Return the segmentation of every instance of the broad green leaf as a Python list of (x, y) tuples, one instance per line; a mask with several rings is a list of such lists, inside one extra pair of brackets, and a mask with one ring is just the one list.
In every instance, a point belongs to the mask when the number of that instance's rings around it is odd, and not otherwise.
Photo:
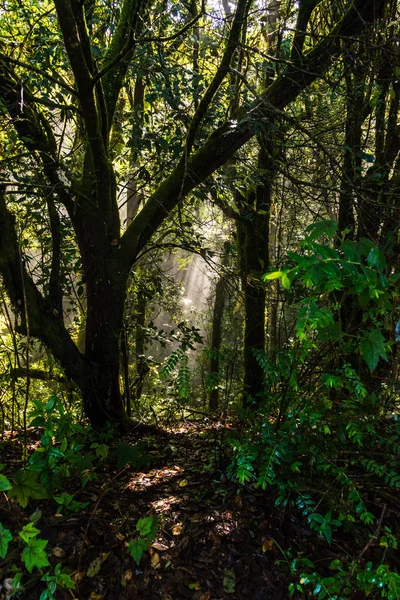
[(7, 529), (3, 527), (2, 523), (0, 523), (0, 558), (4, 559), (6, 557), (9, 543), (12, 541), (13, 537), (10, 531), (10, 530)]
[(128, 551), (138, 566), (139, 564), (144, 552), (148, 549), (148, 542), (142, 538), (138, 538), (129, 542), (128, 547)]
[(284, 288), (285, 289), (289, 290), (291, 285), (291, 281), (290, 280), (285, 272), (283, 272), (282, 275), (282, 284)]
[(386, 268), (386, 261), (385, 256), (381, 249), (377, 247), (373, 247), (368, 254), (367, 258), (367, 262), (370, 267), (382, 271)]
[(15, 497), (22, 507), (26, 507), (30, 499), (41, 499), (48, 498), (48, 494), (42, 485), (38, 481), (39, 474), (35, 472), (19, 469), (14, 475), (12, 489), (8, 492), (9, 497)]
[(30, 427), (45, 427), (46, 423), (46, 419), (42, 416), (38, 416), (34, 418), (29, 424)]
[(22, 540), (28, 544), (29, 544), (30, 540), (34, 538), (40, 533), (39, 529), (35, 527), (33, 522), (29, 522), (28, 524), (24, 526), (19, 534)]
[(378, 364), (379, 358), (382, 358), (387, 361), (387, 357), (385, 347), (386, 340), (379, 329), (376, 329), (370, 332), (364, 332), (364, 336), (362, 341), (360, 344), (360, 351), (363, 358), (366, 362), (371, 372), (373, 372)]
[(46, 406), (45, 408), (47, 413), (53, 412), (52, 411), (55, 405), (57, 398), (53, 396), (49, 400), (46, 404)]
[(323, 220), (309, 225), (306, 229), (307, 238), (311, 241), (315, 240), (322, 236), (325, 236), (329, 239), (333, 239), (337, 231), (338, 223), (336, 220)]
[(361, 158), (368, 163), (373, 163), (375, 162), (375, 158), (374, 155), (370, 154), (367, 153), (361, 150), (357, 151), (357, 156)]
[(11, 483), (10, 482), (4, 475), (0, 474), (0, 492), (3, 492), (11, 489), (12, 487)]
[(46, 566), (50, 564), (48, 560), (47, 555), (44, 549), (47, 546), (48, 540), (32, 539), (27, 547), (22, 552), (21, 558), (25, 565), (29, 573), (31, 573), (34, 567), (39, 569)]
[(158, 517), (153, 515), (139, 519), (136, 525), (136, 529), (142, 537), (146, 537), (149, 539), (154, 539), (155, 535), (156, 535), (158, 522)]
[(283, 276), (283, 272), (281, 271), (275, 271), (275, 272), (264, 274), (263, 278), (264, 280), (264, 281), (277, 279), (282, 277)]
[(353, 262), (360, 262), (361, 258), (361, 251), (357, 242), (346, 238), (340, 247), (340, 249), (343, 253), (346, 260)]
[(66, 589), (75, 589), (76, 585), (74, 581), (70, 575), (65, 573), (61, 573), (63, 574), (60, 574), (57, 580), (59, 585)]

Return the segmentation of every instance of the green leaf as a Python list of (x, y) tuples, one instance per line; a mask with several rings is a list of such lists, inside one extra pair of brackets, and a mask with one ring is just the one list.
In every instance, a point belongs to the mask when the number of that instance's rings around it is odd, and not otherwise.
[(27, 547), (22, 552), (21, 558), (25, 565), (29, 573), (31, 573), (34, 567), (41, 568), (47, 566), (50, 564), (48, 560), (47, 555), (44, 549), (47, 546), (48, 540), (32, 539)]
[(360, 351), (363, 358), (366, 362), (372, 374), (378, 363), (380, 357), (387, 361), (387, 357), (385, 347), (386, 340), (379, 329), (376, 329), (370, 332), (364, 332), (364, 337), (360, 345)]
[(13, 537), (10, 531), (10, 530), (7, 529), (3, 527), (2, 523), (0, 523), (0, 558), (4, 559), (7, 554), (8, 548), (9, 543), (12, 541)]
[(275, 271), (275, 272), (264, 274), (263, 278), (264, 280), (264, 281), (277, 279), (282, 277), (284, 273), (281, 271)]
[(10, 482), (4, 475), (0, 474), (0, 492), (3, 492), (11, 489), (12, 487), (11, 483)]
[(53, 412), (52, 411), (55, 405), (57, 398), (53, 396), (49, 400), (46, 404), (46, 405), (45, 409), (47, 413)]
[(22, 540), (28, 544), (29, 544), (31, 539), (35, 538), (40, 532), (40, 530), (39, 529), (35, 527), (33, 522), (29, 522), (28, 524), (24, 526), (19, 534)]
[(148, 547), (148, 542), (142, 538), (138, 538), (129, 542), (128, 547), (128, 551), (138, 566), (144, 553)]
[(336, 220), (323, 220), (310, 225), (306, 228), (306, 232), (308, 240), (313, 241), (322, 236), (325, 236), (329, 239), (333, 239), (337, 231), (338, 223)]
[(284, 288), (284, 289), (289, 290), (291, 285), (291, 282), (289, 278), (286, 273), (287, 272), (283, 272), (282, 275), (282, 284)]
[(42, 485), (38, 482), (39, 473), (30, 471), (26, 471), (20, 468), (14, 475), (12, 489), (8, 492), (9, 497), (15, 497), (22, 507), (26, 507), (30, 499), (43, 499), (48, 498), (48, 494)]
[(61, 573), (63, 574), (60, 574), (57, 580), (58, 584), (62, 587), (66, 589), (75, 589), (76, 585), (74, 581), (70, 575), (65, 573)]
[(381, 249), (377, 247), (373, 247), (369, 252), (367, 258), (367, 262), (370, 267), (382, 271), (386, 268), (386, 261), (385, 256)]
[(47, 421), (46, 420), (43, 416), (38, 416), (34, 418), (29, 424), (30, 427), (45, 427)]
[(138, 520), (136, 526), (136, 530), (139, 531), (140, 535), (148, 539), (153, 540), (155, 537), (157, 530), (158, 520), (158, 516), (152, 515), (154, 516), (149, 516)]

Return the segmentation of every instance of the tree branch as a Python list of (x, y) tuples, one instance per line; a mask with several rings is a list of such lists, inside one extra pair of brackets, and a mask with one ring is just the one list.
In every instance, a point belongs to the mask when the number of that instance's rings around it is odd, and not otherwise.
[(20, 331), (24, 332), (26, 328), (25, 319), (25, 313), (29, 321), (30, 334), (43, 342), (52, 352), (54, 356), (65, 367), (66, 373), (81, 389), (85, 389), (87, 382), (85, 375), (87, 371), (87, 365), (83, 355), (79, 351), (64, 326), (61, 317), (53, 308), (50, 302), (43, 297), (27, 272), (25, 266), (21, 261), (14, 217), (7, 208), (5, 199), (4, 186), (0, 186), (0, 270), (5, 288), (16, 313), (21, 319)]
[(238, 121), (228, 121), (211, 135), (207, 142), (187, 160), (186, 169), (182, 168), (182, 160), (152, 195), (121, 238), (120, 252), (122, 264), (127, 267), (132, 265), (137, 255), (146, 244), (156, 230), (183, 197), (205, 180), (215, 171), (234, 155), (237, 150), (250, 140), (263, 122), (268, 126), (271, 110), (282, 110), (294, 100), (300, 92), (321, 76), (340, 54), (340, 38), (349, 35), (353, 36), (358, 34), (372, 21), (385, 5), (385, 0), (354, 0), (344, 17), (322, 41), (304, 57), (301, 71), (296, 67), (290, 67), (247, 109), (238, 109)]

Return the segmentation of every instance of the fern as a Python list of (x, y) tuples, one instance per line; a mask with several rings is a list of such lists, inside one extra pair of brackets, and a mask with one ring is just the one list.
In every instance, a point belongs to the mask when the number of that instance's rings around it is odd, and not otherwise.
[(172, 352), (167, 358), (165, 362), (160, 371), (161, 376), (166, 377), (170, 376), (177, 367), (179, 363), (183, 358), (186, 355), (184, 350), (182, 348), (178, 348), (178, 349)]

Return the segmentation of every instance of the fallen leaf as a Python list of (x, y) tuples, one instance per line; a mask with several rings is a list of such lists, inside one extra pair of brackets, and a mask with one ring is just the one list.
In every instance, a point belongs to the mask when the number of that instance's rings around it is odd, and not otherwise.
[(155, 569), (156, 569), (160, 568), (161, 565), (160, 560), (160, 556), (155, 551), (154, 553), (151, 557), (151, 566)]
[(179, 481), (179, 486), (182, 487), (186, 487), (189, 483), (187, 479), (186, 479)]
[(265, 554), (265, 552), (269, 552), (273, 550), (274, 543), (273, 540), (265, 540), (263, 543), (262, 548), (262, 550)]
[(181, 534), (183, 529), (183, 524), (181, 523), (176, 523), (172, 528), (172, 534), (175, 536), (177, 536)]
[(90, 600), (101, 600), (103, 599), (103, 595), (98, 593), (92, 592), (90, 596)]
[(207, 593), (202, 594), (199, 599), (200, 600), (210, 600), (210, 592), (205, 592)]
[(133, 573), (131, 569), (129, 569), (124, 573), (123, 578), (125, 583), (129, 583), (131, 581), (133, 577)]
[(161, 551), (159, 552), (165, 551), (169, 549), (169, 547), (161, 543), (156, 542), (154, 543), (150, 546), (156, 550)]
[(92, 577), (96, 576), (99, 572), (101, 568), (102, 561), (100, 556), (99, 556), (91, 562), (87, 571), (87, 575), (88, 577)]
[(204, 520), (204, 516), (201, 514), (194, 514), (190, 519), (190, 521), (194, 523), (198, 522), (202, 522)]
[(72, 577), (75, 582), (75, 583), (79, 584), (82, 579), (86, 576), (86, 573), (82, 571), (78, 571), (72, 575)]
[(240, 495), (236, 495), (234, 501), (235, 506), (241, 508), (243, 503), (242, 497)]
[(223, 585), (224, 592), (229, 594), (235, 592), (236, 581), (235, 574), (232, 569), (224, 569)]
[(116, 534), (117, 539), (120, 539), (118, 540), (123, 541), (125, 538), (125, 536), (118, 532)]
[(107, 559), (110, 553), (108, 552), (106, 553), (102, 553), (101, 558), (102, 562), (105, 562)]
[(60, 547), (59, 546), (55, 546), (52, 551), (52, 554), (57, 558), (64, 558), (66, 554), (64, 550)]

